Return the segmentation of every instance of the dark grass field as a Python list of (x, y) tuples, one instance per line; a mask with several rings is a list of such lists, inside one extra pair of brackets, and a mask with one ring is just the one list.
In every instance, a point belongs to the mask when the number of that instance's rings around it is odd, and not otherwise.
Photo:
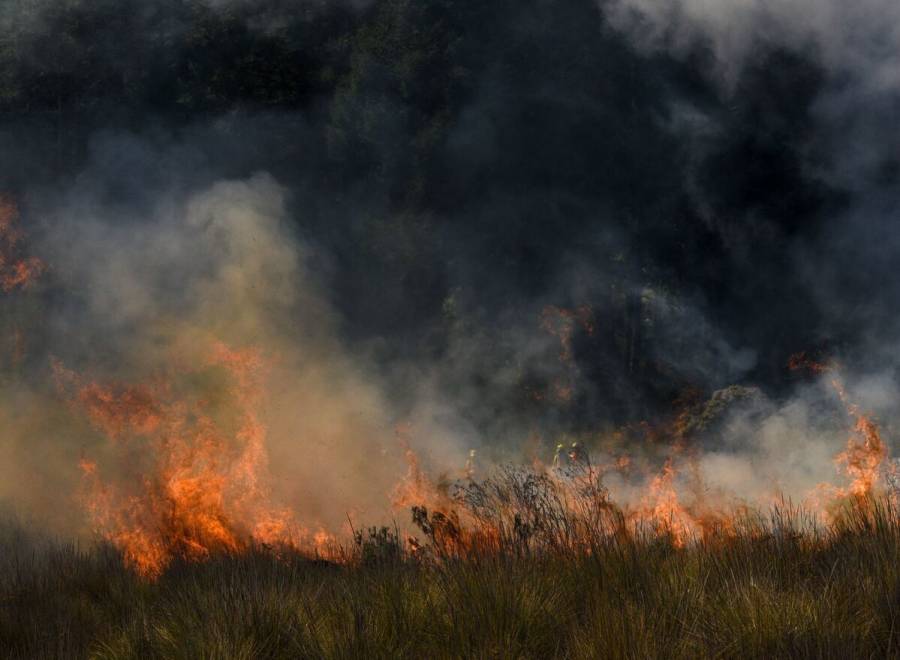
[(900, 656), (900, 515), (889, 501), (850, 504), (831, 528), (816, 527), (797, 509), (784, 508), (745, 516), (732, 533), (696, 540), (679, 549), (666, 533), (612, 534), (582, 526), (591, 515), (585, 510), (562, 520), (555, 509), (509, 510), (490, 518), (483, 510), (479, 525), (496, 525), (489, 551), (471, 535), (465, 547), (449, 519), (417, 511), (424, 544), (416, 554), (402, 549), (395, 532), (383, 529), (358, 534), (344, 564), (313, 560), (293, 553), (258, 547), (238, 556), (218, 556), (201, 563), (174, 562), (157, 581), (146, 581), (124, 567), (116, 550), (102, 545), (82, 548), (35, 539), (21, 524), (5, 524), (0, 551), (0, 645), (8, 658), (649, 658), (750, 657), (870, 658)]

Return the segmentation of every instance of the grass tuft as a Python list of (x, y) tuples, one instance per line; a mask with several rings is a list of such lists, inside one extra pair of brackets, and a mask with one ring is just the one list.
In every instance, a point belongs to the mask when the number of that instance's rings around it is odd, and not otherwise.
[(0, 526), (0, 651), (7, 658), (187, 659), (370, 658), (660, 658), (884, 657), (900, 655), (900, 514), (887, 499), (847, 502), (828, 527), (816, 523), (801, 510), (785, 506), (743, 516), (729, 535), (707, 537), (678, 548), (666, 534), (627, 533), (619, 513), (606, 505), (602, 490), (585, 491), (585, 500), (575, 504), (552, 486), (510, 470), (488, 481), (466, 486), (459, 512), (414, 511), (422, 534), (415, 552), (404, 545), (397, 530), (374, 528), (355, 534), (349, 563), (341, 566), (263, 547), (239, 556), (218, 555), (202, 563), (175, 561), (158, 580), (149, 583), (125, 569), (118, 554), (108, 546), (86, 548), (38, 539), (13, 522)]

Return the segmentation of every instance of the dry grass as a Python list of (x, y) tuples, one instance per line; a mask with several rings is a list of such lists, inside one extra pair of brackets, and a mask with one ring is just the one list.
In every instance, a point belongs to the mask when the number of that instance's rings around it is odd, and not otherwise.
[(887, 501), (850, 505), (832, 529), (815, 528), (799, 511), (784, 509), (745, 518), (736, 535), (702, 540), (679, 550), (665, 534), (614, 534), (616, 512), (600, 506), (602, 493), (588, 493), (581, 510), (552, 491), (528, 481), (528, 474), (510, 470), (461, 494), (467, 515), (485, 527), (466, 536), (452, 517), (418, 511), (424, 546), (415, 556), (401, 551), (395, 532), (381, 529), (358, 535), (352, 565), (341, 566), (262, 550), (242, 556), (220, 556), (203, 563), (176, 563), (157, 582), (143, 582), (123, 567), (115, 551), (101, 547), (86, 549), (37, 541), (13, 523), (3, 528), (0, 552), (0, 647), (9, 658), (514, 658), (880, 657), (900, 655), (900, 515)]

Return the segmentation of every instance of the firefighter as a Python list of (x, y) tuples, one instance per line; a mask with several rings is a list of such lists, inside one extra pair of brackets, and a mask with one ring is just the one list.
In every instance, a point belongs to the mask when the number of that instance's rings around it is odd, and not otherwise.
[(470, 449), (467, 460), (465, 466), (465, 475), (467, 479), (472, 480), (474, 477), (476, 465), (476, 449)]
[(576, 441), (571, 444), (568, 454), (569, 460), (573, 465), (580, 464), (587, 464), (587, 454), (583, 447)]
[(557, 469), (562, 467), (565, 446), (561, 443), (559, 443), (556, 448), (552, 463), (552, 467)]

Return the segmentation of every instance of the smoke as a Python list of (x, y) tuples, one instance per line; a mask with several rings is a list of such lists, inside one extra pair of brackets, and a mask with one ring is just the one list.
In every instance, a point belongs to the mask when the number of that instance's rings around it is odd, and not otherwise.
[[(1, 177), (22, 202), (29, 249), (49, 266), (39, 289), (2, 298), (7, 323), (25, 331), (28, 350), (15, 378), (4, 384), (3, 497), (19, 497), (64, 526), (56, 497), (78, 492), (78, 458), (104, 455), (103, 442), (50, 383), (49, 355), (85, 378), (133, 384), (201, 363), (211, 341), (259, 349), (270, 366), (264, 414), (274, 495), (311, 523), (340, 528), (347, 513), (365, 521), (390, 518), (390, 491), (404, 471), (402, 439), (422, 451), (437, 473), (457, 474), (470, 447), (486, 462), (519, 459), (528, 437), (540, 437), (536, 453), (546, 461), (565, 433), (593, 439), (616, 428), (664, 419), (681, 392), (694, 386), (707, 396), (736, 382), (766, 392), (747, 409), (725, 414), (700, 466), (714, 485), (751, 499), (779, 489), (797, 497), (834, 476), (833, 456), (846, 441), (843, 418), (827, 386), (804, 386), (785, 374), (789, 354), (820, 345), (844, 357), (851, 397), (891, 428), (899, 288), (892, 284), (897, 243), (891, 228), (896, 182), (897, 8), (886, 2), (654, 2), (639, 0), (504, 3), (206, 2), (58, 3), (7, 3), (0, 11), (10, 62), (0, 101), (22, 110), (0, 125)], [(550, 309), (567, 329), (550, 331), (542, 320)]]
[(615, 0), (601, 4), (612, 25), (630, 35), (639, 47), (648, 50), (665, 50), (684, 58), (702, 48), (710, 53), (717, 77), (735, 99), (748, 91), (740, 82), (747, 69), (777, 50), (797, 53), (822, 67), (826, 77), (824, 88), (812, 109), (811, 120), (816, 123), (817, 138), (831, 157), (821, 165), (837, 183), (858, 190), (883, 178), (886, 165), (894, 162), (898, 144), (890, 135), (891, 111), (900, 92), (900, 32), (897, 28), (900, 8), (886, 0), (867, 0), (855, 3), (807, 1), (769, 2), (757, 0), (732, 0), (721, 2), (698, 0)]
[[(338, 339), (338, 319), (311, 266), (310, 250), (296, 233), (302, 222), (288, 222), (285, 190), (268, 175), (259, 174), (242, 181), (221, 181), (199, 190), (155, 191), (148, 207), (107, 206), (83, 180), (54, 199), (43, 198), (43, 232), (30, 246), (53, 263), (52, 276), (65, 291), (66, 304), (46, 306), (38, 322), (49, 328), (42, 346), (30, 352), (56, 356), (84, 377), (104, 382), (138, 383), (203, 367), (215, 341), (234, 348), (258, 348), (268, 366), (263, 420), (268, 428), (267, 443), (275, 495), (307, 524), (339, 530), (349, 514), (370, 521), (391, 519), (390, 490), (406, 471), (390, 408), (368, 366), (345, 350)], [(61, 487), (68, 501), (78, 492), (78, 456), (103, 457), (103, 439), (87, 426), (83, 412), (66, 408), (47, 388), (24, 391), (20, 384), (2, 406), (6, 476), (2, 496), (28, 501), (32, 508), (53, 517)], [(203, 396), (203, 382), (192, 396)], [(34, 366), (46, 374), (49, 364)]]
[(885, 0), (868, 0), (850, 5), (846, 3), (793, 0), (786, 2), (770, 2), (755, 0), (727, 0), (723, 2), (707, 2), (703, 0), (669, 0), (658, 2), (643, 0), (614, 0), (603, 4), (603, 9), (616, 27), (631, 31), (642, 47), (673, 49), (683, 55), (700, 41), (711, 49), (722, 72), (737, 73), (747, 61), (769, 47), (784, 46), (814, 52), (832, 71), (850, 73), (865, 81), (867, 87), (873, 91), (896, 87), (896, 78), (892, 65), (897, 55), (897, 22), (898, 10), (896, 5)]
[[(666, 96), (676, 119), (670, 127), (691, 153), (684, 184), (705, 221), (731, 247), (733, 264), (768, 262), (764, 273), (743, 272), (741, 285), (755, 290), (753, 297), (785, 326), (792, 314), (770, 292), (780, 290), (801, 312), (809, 333), (807, 341), (828, 343), (848, 354), (848, 359), (878, 368), (896, 342), (897, 328), (891, 312), (900, 293), (892, 283), (890, 263), (898, 249), (891, 226), (896, 204), (898, 144), (893, 110), (900, 98), (898, 8), (895, 3), (873, 0), (858, 3), (738, 0), (728, 2), (615, 0), (598, 4), (612, 26), (650, 57), (666, 54), (717, 82), (716, 105), (696, 94), (677, 92)], [(777, 251), (752, 249), (769, 241), (779, 244)], [(725, 317), (748, 323), (738, 310), (729, 310)]]

